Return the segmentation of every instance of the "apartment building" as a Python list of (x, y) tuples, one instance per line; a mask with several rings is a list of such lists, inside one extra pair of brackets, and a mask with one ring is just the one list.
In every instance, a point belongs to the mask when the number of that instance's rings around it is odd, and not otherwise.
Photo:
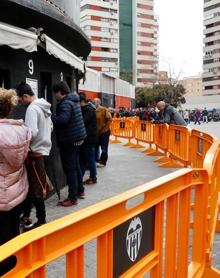
[(183, 85), (186, 91), (186, 96), (202, 96), (203, 90), (203, 84), (201, 75), (196, 75), (198, 76), (194, 76), (186, 77), (179, 81), (179, 84)]
[(133, 79), (133, 84), (138, 87), (150, 87), (157, 82), (158, 78), (158, 19), (154, 12), (154, 0), (119, 0), (119, 11), (120, 33), (120, 74), (122, 78), (125, 77)]
[(158, 83), (162, 85), (168, 85), (170, 80), (169, 76), (167, 71), (159, 71), (158, 76)]
[(119, 74), (119, 14), (118, 7), (119, 9), (119, 4), (118, 0), (81, 0), (81, 12), (80, 16), (81, 28), (87, 35), (91, 41), (92, 47), (92, 51), (88, 59), (87, 66), (95, 70), (107, 73), (118, 78)]
[(204, 0), (204, 27), (205, 25), (204, 34), (205, 35), (204, 42), (205, 46), (204, 46), (203, 69), (203, 88), (204, 86), (203, 95), (220, 95), (220, 0)]

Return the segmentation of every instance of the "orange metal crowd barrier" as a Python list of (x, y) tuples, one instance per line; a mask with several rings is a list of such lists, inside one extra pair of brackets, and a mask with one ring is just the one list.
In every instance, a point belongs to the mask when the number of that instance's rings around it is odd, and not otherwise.
[[(66, 277), (84, 278), (84, 260), (85, 244), (92, 240), (97, 239), (97, 278), (136, 277), (142, 277), (146, 273), (150, 272), (152, 278), (201, 277), (205, 268), (206, 258), (206, 247), (208, 204), (208, 178), (207, 171), (200, 170), (183, 169), (151, 182), (135, 188), (118, 196), (72, 214), (29, 232), (23, 234), (4, 245), (0, 247), (0, 262), (12, 256), (16, 258), (17, 264), (10, 272), (3, 276), (4, 278), (19, 277), (46, 277), (46, 265), (61, 256), (66, 256)], [(190, 226), (190, 204), (192, 192), (195, 187), (194, 225), (194, 232), (191, 241), (189, 232)], [(144, 200), (140, 202), (133, 198), (144, 196)], [(163, 221), (166, 215), (166, 222)]]
[(134, 124), (135, 122), (139, 121), (139, 117), (135, 116), (131, 117), (126, 118), (130, 120), (133, 121)]
[(215, 141), (210, 148), (205, 158), (203, 167), (208, 171), (209, 177), (209, 190), (208, 209), (209, 207), (208, 216), (208, 224), (207, 247), (207, 256), (206, 261), (207, 259), (205, 274), (204, 272), (204, 277), (211, 278), (216, 277), (220, 277), (220, 271), (212, 267), (212, 255), (216, 226), (218, 230), (220, 226), (220, 220), (218, 219), (219, 213), (219, 204), (220, 182), (220, 141)]
[(159, 165), (162, 167), (172, 167), (176, 168), (181, 167), (187, 167), (190, 165), (189, 152), (189, 137), (190, 133), (188, 128), (181, 126), (171, 125), (169, 126), (168, 139), (168, 152), (169, 156), (168, 161), (163, 164)]
[(190, 142), (189, 146), (190, 150), (189, 154), (190, 158), (191, 166), (194, 168), (202, 168), (206, 154), (210, 148), (217, 139), (213, 136), (206, 133), (204, 133), (198, 130), (192, 130), (191, 133), (190, 138)]
[[(217, 138), (211, 135), (201, 132), (197, 130), (191, 130), (185, 127), (179, 126), (169, 125), (155, 125), (151, 123), (143, 121), (136, 121), (134, 128), (135, 139), (137, 140), (137, 147), (141, 146), (139, 142), (150, 144), (150, 150), (144, 151), (153, 155), (163, 156), (155, 161), (163, 164), (159, 165), (162, 167), (171, 167), (176, 168), (181, 167), (206, 168), (204, 162), (209, 152), (216, 144)], [(216, 231), (220, 232), (220, 221), (216, 220)], [(220, 213), (220, 207), (217, 201), (216, 205)], [(217, 179), (216, 174), (212, 175)], [(152, 127), (154, 131), (152, 136)], [(155, 149), (151, 146), (155, 145)], [(208, 162), (205, 163), (208, 165)], [(210, 192), (210, 196), (212, 195)]]
[(156, 147), (149, 155), (156, 156), (163, 156), (163, 157), (156, 160), (155, 162), (166, 162), (168, 149), (168, 142), (169, 130), (169, 126), (166, 124), (156, 124), (158, 125), (154, 125), (154, 143)]
[(111, 134), (116, 138), (110, 142), (115, 143), (119, 143), (121, 142), (117, 139), (119, 138), (123, 138), (128, 139), (128, 143), (124, 146), (133, 146), (133, 144), (131, 141), (134, 137), (135, 136), (134, 131), (134, 122), (128, 118), (120, 118), (116, 119), (113, 119), (111, 126)]
[(141, 146), (140, 143), (141, 142), (147, 144), (148, 144), (148, 146), (146, 150), (142, 152), (144, 152), (149, 153), (153, 151), (152, 145), (154, 144), (154, 124), (150, 122), (144, 121), (136, 121), (134, 128), (135, 128), (135, 138), (137, 143), (136, 144), (134, 147), (135, 148), (143, 148), (142, 144)]

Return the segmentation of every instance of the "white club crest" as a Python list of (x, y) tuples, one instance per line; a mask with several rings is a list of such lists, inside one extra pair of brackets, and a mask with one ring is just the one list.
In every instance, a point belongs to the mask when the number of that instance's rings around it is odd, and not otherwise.
[(136, 258), (137, 259), (141, 244), (142, 236), (142, 225), (141, 221), (139, 217), (135, 217), (131, 222), (128, 229), (126, 241), (127, 252), (128, 256), (132, 262), (135, 262)]

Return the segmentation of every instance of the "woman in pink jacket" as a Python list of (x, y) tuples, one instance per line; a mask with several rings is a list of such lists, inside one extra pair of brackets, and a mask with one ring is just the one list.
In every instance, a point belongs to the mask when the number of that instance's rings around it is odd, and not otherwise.
[(19, 234), (19, 221), (22, 203), (25, 199), (28, 191), (28, 184), (27, 175), (24, 163), (28, 153), (29, 145), (31, 134), (28, 128), (24, 126), (23, 120), (17, 120), (7, 119), (13, 105), (15, 105), (17, 101), (16, 91), (12, 90), (7, 90), (0, 88), (0, 246)]

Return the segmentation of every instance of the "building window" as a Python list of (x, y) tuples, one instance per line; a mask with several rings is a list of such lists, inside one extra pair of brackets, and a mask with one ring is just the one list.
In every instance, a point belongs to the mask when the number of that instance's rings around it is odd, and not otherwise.
[(103, 32), (109, 32), (109, 28), (102, 27), (101, 30)]
[(117, 43), (118, 43), (118, 39), (114, 38), (110, 40), (112, 41), (110, 42)]

